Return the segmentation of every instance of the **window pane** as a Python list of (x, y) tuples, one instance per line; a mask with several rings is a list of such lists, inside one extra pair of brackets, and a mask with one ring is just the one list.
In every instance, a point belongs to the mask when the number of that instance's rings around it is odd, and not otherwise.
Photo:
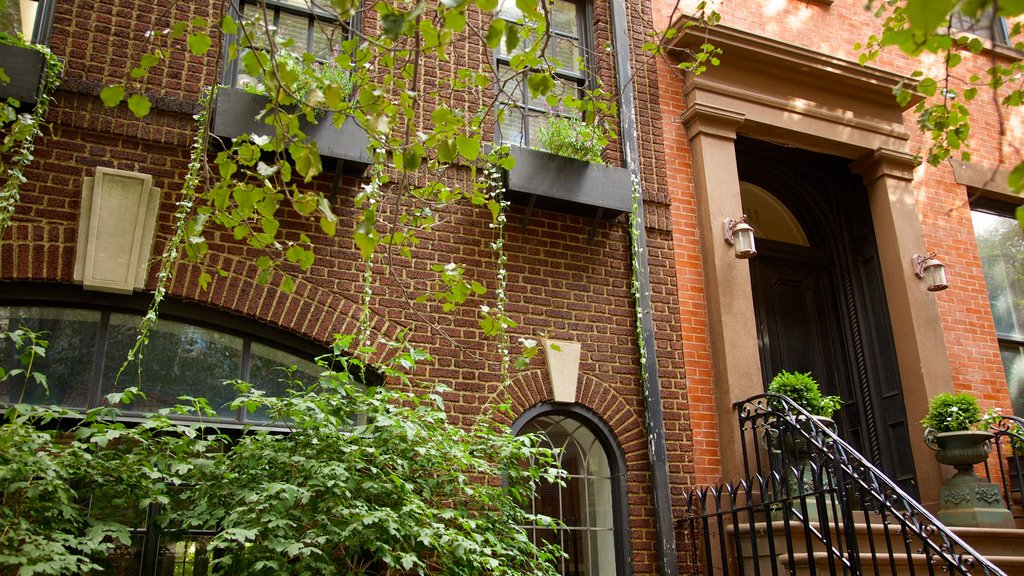
[(237, 337), (194, 326), (161, 319), (151, 331), (148, 343), (142, 353), (142, 371), (140, 380), (137, 360), (128, 365), (115, 386), (115, 378), (128, 352), (135, 343), (140, 316), (114, 313), (111, 317), (103, 374), (103, 395), (132, 386), (137, 386), (147, 395), (147, 399), (132, 406), (133, 410), (149, 411), (178, 404), (180, 396), (205, 397), (221, 417), (233, 417), (235, 412), (225, 405), (236, 397), (234, 386), (223, 381), (240, 378), (242, 339)]
[[(97, 311), (53, 308), (11, 306), (0, 308), (0, 332), (13, 331), (22, 327), (44, 332), (41, 338), (48, 342), (44, 358), (35, 358), (32, 369), (46, 377), (46, 386), (31, 378), (27, 383), (23, 378), (15, 376), (0, 384), (0, 402), (42, 404), (51, 404), (74, 408), (87, 408), (89, 387), (92, 375), (97, 336), (101, 313)], [(21, 368), (18, 351), (10, 340), (6, 339), (0, 341), (0, 365), (6, 370)]]
[(500, 100), (521, 104), (523, 101), (523, 87), (525, 80), (524, 76), (516, 76), (516, 73), (508, 66), (498, 65), (499, 84), (496, 88), (499, 92)]
[(528, 139), (527, 144), (533, 147), (539, 147), (539, 141), (537, 137), (537, 133), (541, 127), (547, 124), (549, 120), (549, 116), (541, 112), (533, 111), (528, 111), (526, 121), (528, 125)]
[(500, 120), (498, 130), (499, 130), (498, 139), (501, 142), (514, 145), (526, 145), (524, 136), (523, 115), (521, 109), (513, 107), (505, 107), (500, 110), (499, 116)]
[(1018, 416), (1024, 417), (1024, 348), (1017, 344), (1004, 342), (999, 345), (1009, 390), (1013, 413)]
[[(560, 449), (560, 463), (569, 475), (564, 486), (553, 484), (541, 484), (530, 508), (536, 513), (547, 515), (560, 520), (565, 526), (553, 536), (568, 557), (559, 563), (559, 572), (564, 575), (616, 575), (615, 552), (612, 506), (612, 481), (606, 453), (595, 435), (579, 421), (561, 416), (543, 416), (528, 423), (523, 429), (524, 433), (541, 432), (547, 437), (546, 447)], [(551, 538), (550, 531), (538, 529), (533, 533), (536, 538), (545, 533)]]
[(0, 2), (0, 32), (15, 35), (19, 35), (27, 42), (31, 42), (39, 6), (38, 0), (7, 0), (6, 6)]
[(186, 537), (182, 539), (161, 538), (158, 561), (157, 574), (177, 576), (205, 576), (210, 573), (209, 566), (213, 558), (212, 553), (208, 548), (210, 537)]
[[(315, 382), (322, 369), (314, 363), (269, 347), (264, 344), (253, 342), (250, 350), (249, 373), (248, 381), (255, 387), (270, 396), (281, 397), (286, 396), (288, 390), (296, 386), (307, 386)], [(246, 416), (247, 420), (267, 420), (266, 416), (261, 410)]]
[(340, 48), (341, 44), (344, 40), (344, 29), (340, 24), (319, 19), (315, 19), (313, 23), (313, 44), (310, 50), (318, 60), (324, 61), (332, 59)]
[(305, 15), (299, 15), (282, 11), (279, 15), (279, 19), (277, 25), (277, 37), (280, 41), (295, 40), (291, 46), (285, 47), (289, 51), (298, 54), (305, 52), (310, 48), (309, 43), (309, 31), (310, 17)]
[(552, 10), (550, 19), (552, 30), (558, 32), (575, 37), (579, 37), (579, 31), (577, 15), (577, 7), (574, 3), (563, 0), (553, 0), (548, 3)]
[(552, 36), (548, 45), (546, 55), (551, 62), (557, 66), (559, 70), (574, 73), (580, 73), (580, 52), (575, 40), (554, 36)]
[(997, 332), (1004, 335), (1024, 338), (1024, 235), (1018, 222), (1014, 218), (973, 211), (972, 216), (991, 306)]
[(950, 18), (951, 24), (954, 29), (1004, 44), (1008, 41), (1004, 20), (996, 15), (991, 5), (981, 13), (978, 18), (971, 18), (956, 12), (952, 13)]

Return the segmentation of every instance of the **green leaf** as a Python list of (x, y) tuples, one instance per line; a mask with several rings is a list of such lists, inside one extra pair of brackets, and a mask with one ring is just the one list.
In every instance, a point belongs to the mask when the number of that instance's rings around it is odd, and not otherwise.
[(469, 161), (475, 161), (479, 156), (481, 143), (478, 139), (465, 136), (460, 134), (456, 139), (456, 141), (459, 153)]
[(930, 34), (946, 21), (947, 16), (953, 7), (953, 0), (906, 0), (905, 10), (911, 29)]
[(493, 50), (498, 48), (504, 36), (506, 21), (499, 18), (494, 18), (490, 23), (485, 38), (488, 48)]
[(543, 96), (551, 92), (554, 88), (555, 84), (554, 80), (549, 74), (539, 73), (531, 73), (527, 78), (527, 82), (531, 95), (531, 96), (538, 97)]
[(193, 55), (203, 55), (211, 49), (212, 41), (209, 35), (205, 33), (193, 33), (188, 35), (187, 42), (189, 49)]
[(225, 14), (221, 21), (221, 31), (226, 34), (239, 34), (239, 28), (236, 21), (228, 14)]
[(128, 99), (128, 107), (136, 117), (142, 118), (148, 115), (151, 108), (151, 104), (148, 98), (142, 94), (137, 93), (131, 95)]
[(202, 291), (206, 291), (209, 287), (209, 283), (213, 280), (210, 274), (203, 272), (198, 279), (198, 283)]
[(364, 210), (354, 232), (354, 239), (364, 260), (369, 261), (372, 256), (379, 241), (377, 233), (375, 229), (376, 217), (376, 211), (372, 210)]
[(407, 14), (403, 12), (395, 14), (386, 14), (381, 17), (381, 26), (386, 36), (393, 40), (397, 40), (401, 34), (406, 25), (407, 19)]
[(100, 93), (100, 97), (104, 105), (109, 108), (115, 107), (121, 103), (125, 96), (125, 88), (121, 85), (112, 85), (103, 88)]
[[(1016, 165), (1011, 172), (1008, 178), (1008, 185), (1015, 194), (1020, 194), (1024, 193), (1024, 161)], [(1018, 219), (1021, 213), (1020, 208), (1018, 208)]]

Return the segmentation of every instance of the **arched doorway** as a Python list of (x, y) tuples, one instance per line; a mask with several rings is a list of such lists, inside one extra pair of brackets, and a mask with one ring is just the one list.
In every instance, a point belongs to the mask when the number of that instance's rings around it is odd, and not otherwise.
[(757, 233), (758, 256), (751, 260), (751, 280), (757, 326), (762, 373), (766, 382), (781, 370), (811, 372), (827, 394), (840, 395), (845, 405), (835, 418), (843, 437), (912, 495), (918, 495), (902, 389), (867, 196), (861, 180), (850, 172), (847, 159), (770, 144), (740, 137), (735, 144), (743, 205)]

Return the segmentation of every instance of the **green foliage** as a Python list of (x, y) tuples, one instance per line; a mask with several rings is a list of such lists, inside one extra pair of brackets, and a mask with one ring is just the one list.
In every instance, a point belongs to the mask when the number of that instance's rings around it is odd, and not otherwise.
[(603, 164), (602, 153), (608, 141), (602, 129), (595, 125), (586, 123), (579, 119), (560, 116), (553, 116), (537, 131), (537, 138), (541, 149), (558, 155), (592, 163)]
[(966, 393), (941, 393), (932, 398), (929, 403), (929, 411), (921, 422), (923, 427), (939, 432), (967, 431), (975, 428), (982, 420), (981, 410), (977, 400), (973, 395)]
[[(956, 154), (963, 160), (970, 160), (969, 143), (971, 120), (966, 103), (975, 99), (981, 89), (991, 90), (998, 105), (1000, 137), (1006, 139), (1004, 110), (1024, 105), (1019, 80), (1024, 71), (1024, 61), (1014, 57), (1006, 64), (1002, 58), (987, 61), (983, 75), (959, 73), (966, 57), (982, 53), (990, 45), (987, 41), (956, 29), (952, 22), (958, 18), (981, 22), (991, 13), (1012, 19), (1024, 15), (1024, 2), (996, 0), (870, 0), (867, 5), (883, 23), (879, 34), (871, 35), (867, 42), (854, 46), (862, 51), (859, 62), (865, 64), (874, 60), (887, 48), (892, 47), (917, 58), (923, 54), (935, 54), (944, 65), (940, 74), (931, 77), (921, 70), (914, 72), (917, 85), (896, 87), (895, 93), (900, 104), (908, 104), (915, 92), (926, 97), (914, 107), (918, 126), (930, 139), (925, 159), (932, 165), (937, 165)], [(1008, 47), (1018, 51), (1024, 50), (1021, 21), (1013, 22), (1008, 35)], [(1019, 162), (1012, 170), (1008, 183), (1011, 190), (1024, 193), (1024, 178), (1018, 177), (1024, 170), (1024, 162)]]
[[(288, 395), (274, 398), (241, 382), (235, 405), (261, 411), (289, 433), (253, 427), (235, 438), (197, 424), (177, 423), (170, 417), (179, 414), (201, 419), (213, 414), (210, 406), (196, 397), (130, 427), (116, 422), (117, 410), (102, 407), (88, 412), (72, 430), (60, 433), (52, 424), (66, 413), (32, 406), (12, 406), (0, 428), (0, 487), (6, 495), (1, 506), (0, 567), (20, 567), (20, 574), (70, 574), (95, 569), (97, 560), (130, 543), (129, 531), (152, 503), (162, 506), (154, 526), (171, 535), (216, 527), (207, 545), (215, 572), (266, 574), (358, 574), (384, 568), (400, 574), (517, 575), (553, 576), (558, 549), (533, 545), (523, 526), (553, 523), (523, 511), (540, 482), (560, 482), (564, 478), (551, 451), (540, 447), (537, 436), (513, 436), (507, 427), (483, 418), (466, 430), (448, 422), (440, 392), (421, 395), (359, 385), (357, 376), (370, 368), (343, 355), (321, 358), (322, 375), (312, 386), (293, 381)], [(406, 382), (418, 362), (429, 359), (423, 352), (403, 345), (380, 370), (397, 383)], [(139, 391), (128, 390), (109, 399), (129, 405)], [(336, 346), (346, 349), (353, 337), (344, 337)]]
[(48, 386), (45, 374), (35, 370), (36, 361), (45, 357), (48, 344), (47, 340), (43, 339), (44, 334), (24, 327), (15, 330), (0, 332), (0, 344), (5, 340), (9, 340), (18, 352), (19, 367), (6, 369), (0, 365), (0, 383), (12, 379), (20, 379), (22, 382), (20, 399), (23, 399), (28, 383), (33, 382), (48, 391)]
[[(19, 112), (20, 103), (13, 99), (0, 101), (0, 130), (4, 135), (0, 147), (0, 178), (4, 179), (0, 185), (0, 240), (10, 223), (20, 198), (20, 185), (26, 181), (23, 172), (33, 159), (35, 138), (42, 132), (45, 116), (49, 106), (52, 94), (59, 83), (63, 72), (63, 63), (52, 54), (47, 47), (27, 44), (18, 37), (0, 33), (0, 43), (10, 44), (39, 51), (45, 56), (46, 67), (41, 94), (34, 107), (29, 112)], [(0, 77), (6, 77), (0, 67)]]
[[(813, 415), (825, 417), (831, 417), (842, 405), (841, 399), (837, 396), (823, 396), (815, 379), (808, 373), (781, 371), (771, 381), (768, 386), (768, 392), (787, 396), (797, 404)], [(785, 410), (781, 405), (772, 407), (778, 410)]]

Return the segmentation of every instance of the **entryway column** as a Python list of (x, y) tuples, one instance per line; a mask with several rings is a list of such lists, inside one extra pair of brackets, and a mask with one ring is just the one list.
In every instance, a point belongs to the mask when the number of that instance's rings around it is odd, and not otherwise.
[(851, 169), (862, 176), (867, 188), (899, 367), (921, 500), (931, 510), (938, 510), (941, 469), (932, 452), (923, 442), (923, 431), (919, 423), (926, 413), (929, 398), (939, 393), (952, 391), (952, 378), (935, 294), (927, 291), (927, 284), (915, 276), (912, 265), (913, 254), (926, 254), (932, 247), (926, 246), (913, 188), (913, 172), (917, 164), (911, 154), (879, 148), (853, 163)]
[(742, 477), (741, 440), (733, 404), (763, 391), (755, 316), (748, 262), (735, 258), (732, 247), (725, 242), (722, 224), (726, 218), (738, 219), (742, 213), (742, 207), (735, 149), (736, 129), (745, 120), (742, 113), (695, 102), (681, 117), (690, 141), (697, 201), (700, 238), (718, 419), (720, 457), (724, 480), (733, 481)]

